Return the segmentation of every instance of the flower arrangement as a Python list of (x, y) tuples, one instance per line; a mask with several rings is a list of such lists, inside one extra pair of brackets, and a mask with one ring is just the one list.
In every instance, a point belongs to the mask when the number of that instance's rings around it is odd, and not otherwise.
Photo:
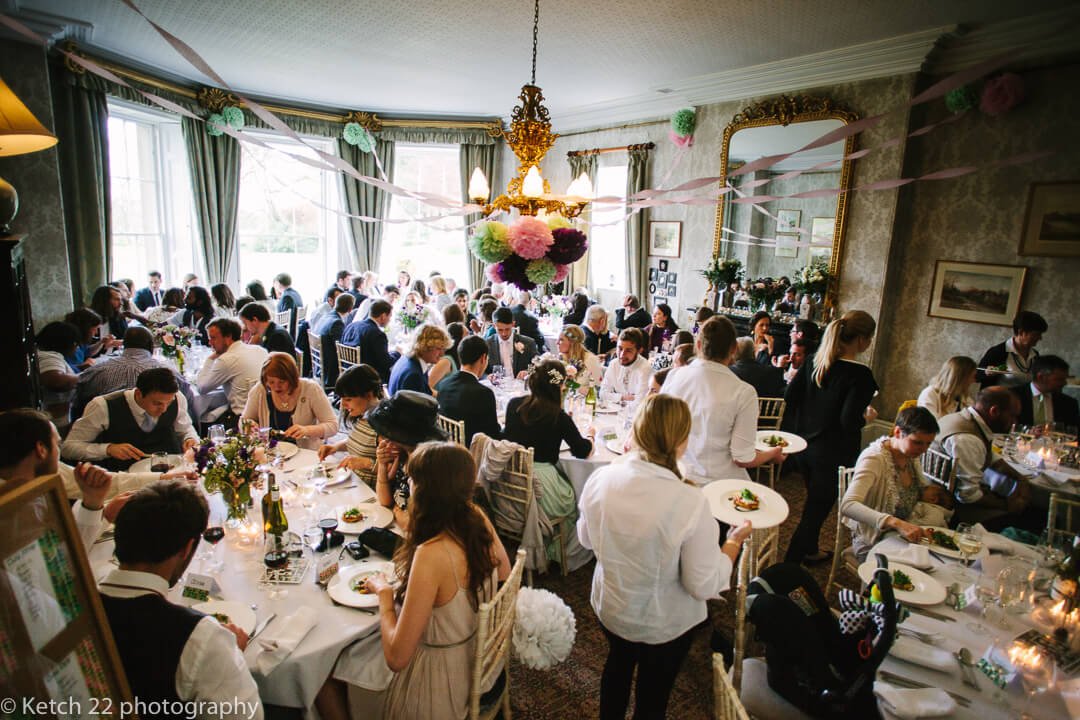
[(554, 295), (546, 296), (541, 300), (541, 306), (544, 312), (549, 315), (556, 318), (561, 318), (569, 312), (571, 306), (569, 300), (566, 296)]
[(744, 275), (741, 261), (734, 259), (722, 259), (717, 257), (712, 259), (708, 265), (700, 272), (716, 289), (722, 289), (734, 282), (740, 281)]
[(767, 310), (771, 308), (779, 298), (783, 296), (785, 288), (771, 278), (766, 277), (752, 281), (748, 290), (752, 306)]
[(411, 332), (421, 325), (427, 322), (430, 313), (428, 308), (423, 305), (416, 305), (411, 308), (407, 305), (399, 310), (396, 315), (396, 320), (407, 332)]
[(550, 591), (525, 587), (519, 590), (516, 606), (517, 619), (514, 625), (512, 639), (515, 653), (525, 666), (534, 669), (548, 669), (564, 661), (570, 654), (576, 635), (576, 621), (572, 611), (563, 600)]
[(795, 278), (794, 284), (800, 293), (814, 294), (824, 297), (827, 290), (831, 276), (827, 265), (823, 262), (816, 262), (803, 268)]
[(190, 348), (196, 332), (195, 328), (181, 327), (172, 324), (166, 324), (156, 327), (153, 332), (155, 341), (161, 348), (164, 356), (177, 359), (184, 349)]
[[(206, 438), (195, 448), (195, 463), (204, 480), (204, 487), (208, 493), (221, 493), (226, 503), (229, 521), (241, 521), (246, 517), (248, 505), (251, 499), (251, 483), (258, 466), (266, 462), (266, 450), (257, 434), (230, 432), (225, 441), (217, 444)], [(268, 447), (273, 448), (278, 441), (272, 438), (268, 442)]]
[(589, 247), (585, 234), (569, 225), (568, 221), (560, 216), (552, 216), (545, 219), (527, 216), (508, 226), (499, 222), (490, 221), (479, 224), (469, 240), (469, 247), (474, 256), (488, 264), (484, 274), (494, 282), (506, 282), (527, 291), (549, 282), (560, 282), (568, 276), (570, 264), (580, 259)]

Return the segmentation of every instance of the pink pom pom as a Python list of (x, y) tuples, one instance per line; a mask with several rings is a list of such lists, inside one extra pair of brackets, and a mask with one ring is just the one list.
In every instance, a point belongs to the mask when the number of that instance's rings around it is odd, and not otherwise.
[(564, 280), (569, 276), (571, 266), (567, 264), (561, 264), (556, 266), (556, 273), (551, 282), (556, 283), (562, 282)]
[(544, 256), (554, 241), (552, 232), (545, 221), (536, 218), (527, 216), (522, 218), (508, 229), (508, 242), (516, 254), (527, 260), (539, 259)]
[(500, 283), (505, 282), (500, 271), (500, 263), (494, 263), (486, 266), (485, 271), (485, 276), (494, 283)]
[(1025, 91), (1023, 79), (1019, 75), (1012, 73), (1007, 73), (986, 81), (984, 86), (980, 102), (980, 110), (985, 114), (991, 116), (998, 116), (1010, 110), (1024, 99)]
[(694, 135), (681, 136), (677, 135), (672, 129), (668, 131), (670, 141), (678, 147), (684, 148), (685, 147), (692, 147), (693, 145)]

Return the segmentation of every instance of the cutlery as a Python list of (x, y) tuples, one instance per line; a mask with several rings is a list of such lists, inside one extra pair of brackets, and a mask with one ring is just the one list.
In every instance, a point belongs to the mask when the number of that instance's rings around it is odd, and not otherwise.
[[(914, 680), (886, 671), (880, 671), (881, 679), (891, 684), (910, 689), (922, 689), (933, 688), (936, 686)], [(971, 702), (968, 698), (949, 691), (946, 691), (958, 704), (964, 707), (969, 707)]]
[(276, 613), (270, 613), (262, 622), (258, 623), (252, 634), (248, 638), (249, 642), (262, 632), (276, 616)]
[(947, 564), (946, 558), (938, 553), (932, 550), (928, 550), (929, 555), (936, 559), (943, 564)]
[(923, 632), (910, 628), (899, 626), (898, 631), (902, 634), (916, 639), (925, 644), (932, 645), (938, 645), (943, 639), (941, 635), (937, 633), (931, 633)]
[(905, 605), (905, 608), (910, 612), (941, 621), (950, 622), (956, 622), (955, 618), (950, 617), (918, 606)]
[(954, 655), (958, 663), (961, 667), (961, 673), (965, 684), (977, 690), (981, 691), (973, 670), (974, 665), (970, 651), (965, 647), (961, 647)]

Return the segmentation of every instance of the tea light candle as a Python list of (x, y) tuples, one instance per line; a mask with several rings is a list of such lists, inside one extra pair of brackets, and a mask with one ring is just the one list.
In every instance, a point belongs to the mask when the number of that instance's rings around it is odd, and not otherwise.
[(252, 547), (261, 535), (261, 527), (249, 517), (240, 526), (237, 530), (237, 545), (240, 547)]

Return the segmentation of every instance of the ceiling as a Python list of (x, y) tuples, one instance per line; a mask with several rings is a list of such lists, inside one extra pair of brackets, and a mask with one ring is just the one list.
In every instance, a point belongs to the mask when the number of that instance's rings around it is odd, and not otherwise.
[[(839, 71), (854, 78), (916, 70), (939, 38), (958, 27), (977, 28), (1074, 5), (1066, 0), (764, 0), (749, 2), (726, 0), (600, 0), (541, 0), (537, 84), (542, 87), (557, 130), (649, 115), (662, 115), (676, 107), (772, 90), (772, 84), (745, 85), (747, 78), (768, 75), (781, 86), (808, 87), (818, 78), (834, 81)], [(148, 17), (189, 44), (239, 93), (391, 115), (506, 116), (530, 70), (532, 3), (527, 0), (415, 0), (408, 2), (317, 0), (135, 0)], [(51, 24), (86, 46), (195, 82), (209, 82), (120, 0), (0, 0), (0, 8), (40, 27)]]

